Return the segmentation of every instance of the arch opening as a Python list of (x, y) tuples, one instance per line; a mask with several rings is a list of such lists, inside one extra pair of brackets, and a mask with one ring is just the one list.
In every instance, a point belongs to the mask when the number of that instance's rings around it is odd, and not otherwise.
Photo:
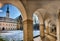
[[(33, 37), (36, 38), (40, 36), (39, 25), (39, 20), (37, 15), (35, 14), (33, 14)], [(35, 41), (35, 39), (33, 40)]]
[(3, 30), (5, 30), (4, 26), (2, 29)]
[[(1, 37), (5, 36), (5, 41), (10, 41), (11, 40), (11, 41), (18, 41), (18, 40), (20, 41), (23, 40), (23, 17), (22, 14), (18, 8), (13, 5), (9, 4), (5, 4), (1, 9), (1, 10), (3, 10), (3, 12), (0, 12), (0, 20), (1, 22), (0, 23), (1, 25), (0, 25), (2, 29), (3, 32), (5, 32), (5, 33), (3, 33), (3, 35)], [(2, 28), (2, 26), (4, 26), (4, 28)], [(5, 35), (5, 33), (8, 33)], [(6, 28), (5, 30), (4, 28)], [(16, 36), (14, 36), (15, 34)], [(13, 37), (11, 38), (11, 36)], [(16, 40), (15, 37), (16, 37)], [(6, 36), (8, 36), (6, 37)], [(4, 31), (3, 30), (4, 30)], [(1, 32), (2, 33), (2, 32)], [(10, 33), (10, 34), (9, 33)], [(8, 35), (9, 34), (9, 35)], [(11, 34), (12, 34), (12, 35)], [(18, 36), (19, 36), (19, 37)], [(9, 37), (9, 38), (8, 38)]]

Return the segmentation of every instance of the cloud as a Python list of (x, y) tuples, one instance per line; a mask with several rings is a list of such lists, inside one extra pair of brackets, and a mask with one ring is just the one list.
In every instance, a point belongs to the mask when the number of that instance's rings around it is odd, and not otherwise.
[(0, 13), (4, 11), (2, 10), (0, 10)]

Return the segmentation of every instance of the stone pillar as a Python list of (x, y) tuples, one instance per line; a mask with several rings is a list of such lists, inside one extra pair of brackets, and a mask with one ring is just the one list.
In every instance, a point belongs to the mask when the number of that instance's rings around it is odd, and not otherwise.
[(45, 23), (46, 29), (46, 34), (49, 34), (49, 26), (48, 21), (47, 19)]
[(60, 41), (60, 29), (57, 25), (57, 41)]
[(40, 24), (40, 37), (43, 39), (45, 36), (44, 28), (44, 24)]
[(57, 28), (56, 26), (57, 30), (57, 41), (60, 41), (60, 19), (58, 19), (57, 22)]
[(23, 20), (23, 24), (24, 34), (24, 41), (33, 41), (33, 21), (31, 20), (25, 20), (24, 22)]
[(49, 34), (49, 26), (46, 26), (46, 34)]

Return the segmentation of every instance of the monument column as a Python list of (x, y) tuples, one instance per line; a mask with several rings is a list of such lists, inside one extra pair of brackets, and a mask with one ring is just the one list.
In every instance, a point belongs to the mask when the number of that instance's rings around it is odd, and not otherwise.
[(23, 21), (23, 26), (24, 28), (23, 27), (24, 31), (24, 41), (33, 41), (33, 20), (32, 20), (26, 19), (28, 20)]

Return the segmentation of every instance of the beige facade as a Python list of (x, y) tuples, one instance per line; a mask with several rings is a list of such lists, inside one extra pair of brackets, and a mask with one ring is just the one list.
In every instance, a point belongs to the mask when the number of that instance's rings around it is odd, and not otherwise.
[(4, 27), (4, 30), (16, 30), (17, 28), (17, 24), (15, 23), (4, 22), (0, 22), (0, 30), (3, 30)]

